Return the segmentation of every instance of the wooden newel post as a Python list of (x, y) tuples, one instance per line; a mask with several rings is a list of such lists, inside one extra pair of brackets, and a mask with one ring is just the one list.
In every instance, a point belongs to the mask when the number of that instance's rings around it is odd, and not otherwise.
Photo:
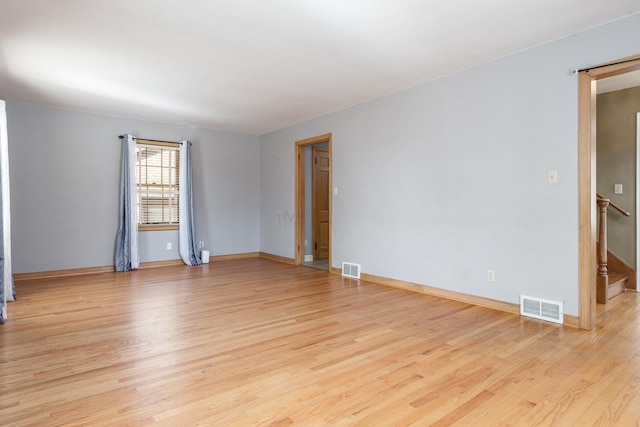
[(606, 304), (610, 299), (624, 291), (629, 279), (628, 277), (614, 275), (611, 277), (617, 277), (609, 284), (608, 267), (608, 249), (607, 226), (607, 211), (609, 206), (626, 216), (630, 216), (631, 214), (599, 193), (596, 193), (599, 213), (598, 247), (597, 254), (597, 265), (596, 296), (597, 303)]
[(607, 250), (608, 252), (607, 243), (607, 211), (610, 201), (607, 199), (598, 199), (597, 202), (599, 209), (599, 231), (598, 238), (599, 242), (598, 259), (598, 275), (603, 276), (607, 276), (608, 271), (607, 266)]

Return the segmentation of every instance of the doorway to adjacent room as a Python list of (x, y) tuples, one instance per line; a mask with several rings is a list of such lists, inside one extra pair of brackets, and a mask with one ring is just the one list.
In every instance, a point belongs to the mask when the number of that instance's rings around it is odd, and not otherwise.
[(295, 260), (297, 264), (330, 271), (331, 265), (332, 204), (331, 183), (331, 134), (326, 134), (296, 142), (296, 223)]

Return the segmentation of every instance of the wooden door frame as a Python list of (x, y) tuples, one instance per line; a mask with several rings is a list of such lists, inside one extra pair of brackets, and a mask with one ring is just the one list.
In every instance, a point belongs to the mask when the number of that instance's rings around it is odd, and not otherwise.
[(332, 133), (325, 134), (295, 142), (295, 169), (296, 173), (295, 184), (295, 204), (296, 208), (295, 215), (295, 264), (299, 265), (304, 263), (305, 211), (305, 169), (304, 165), (305, 151), (305, 147), (317, 144), (327, 142), (329, 154), (329, 186), (330, 190), (329, 205), (329, 270), (331, 273), (332, 265), (332, 230), (333, 226), (332, 211), (332, 174), (333, 170), (332, 161)]
[(579, 200), (579, 313), (578, 326), (582, 329), (590, 330), (596, 327), (596, 194), (596, 80), (640, 70), (640, 54), (586, 69), (578, 72), (578, 105), (579, 123), (578, 144)]

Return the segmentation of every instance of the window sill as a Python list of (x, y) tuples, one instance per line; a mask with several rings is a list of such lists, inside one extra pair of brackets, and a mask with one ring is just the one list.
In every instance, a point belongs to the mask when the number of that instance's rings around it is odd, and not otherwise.
[(163, 231), (178, 230), (180, 225), (176, 224), (166, 225), (162, 224), (158, 224), (154, 225), (138, 225), (138, 231)]

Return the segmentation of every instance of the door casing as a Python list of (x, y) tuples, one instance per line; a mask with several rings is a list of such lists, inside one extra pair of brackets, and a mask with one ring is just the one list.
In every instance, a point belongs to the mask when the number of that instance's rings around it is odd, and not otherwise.
[(596, 81), (605, 78), (640, 70), (640, 54), (586, 69), (578, 72), (578, 95), (579, 131), (578, 135), (579, 209), (579, 311), (578, 326), (582, 329), (590, 330), (596, 327), (596, 153)]

